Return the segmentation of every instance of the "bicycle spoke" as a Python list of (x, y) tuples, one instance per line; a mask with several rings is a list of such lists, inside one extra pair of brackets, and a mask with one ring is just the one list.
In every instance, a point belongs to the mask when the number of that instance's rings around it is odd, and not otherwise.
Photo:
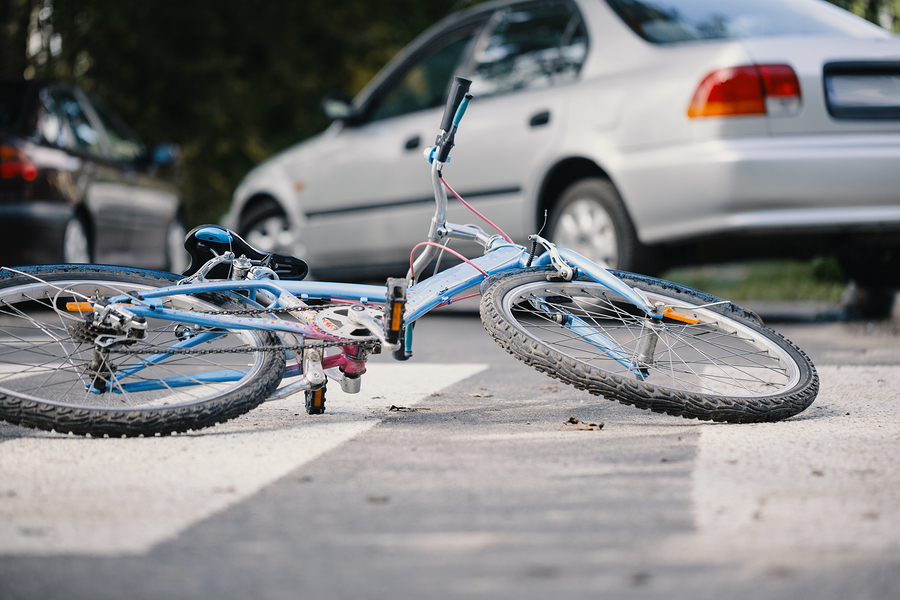
[[(678, 389), (697, 389), (710, 394), (728, 393), (753, 394), (783, 386), (790, 378), (786, 369), (767, 348), (756, 345), (755, 339), (736, 330), (725, 330), (718, 327), (714, 312), (698, 309), (704, 317), (696, 324), (660, 320), (652, 329), (647, 326), (647, 317), (606, 290), (598, 294), (594, 288), (535, 283), (528, 293), (510, 303), (522, 329), (576, 359), (621, 375), (641, 370), (641, 380), (652, 381)], [(652, 364), (637, 369), (640, 349), (649, 343), (655, 350)], [(592, 342), (590, 330), (603, 337)], [(583, 323), (576, 328), (565, 325), (572, 322)], [(647, 336), (657, 336), (655, 345)], [(621, 356), (630, 356), (630, 362), (621, 360)], [(678, 303), (679, 309), (693, 310)]]

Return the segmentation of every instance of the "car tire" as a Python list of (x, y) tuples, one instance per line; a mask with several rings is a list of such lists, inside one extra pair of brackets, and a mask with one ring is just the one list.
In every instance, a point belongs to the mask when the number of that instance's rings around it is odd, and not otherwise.
[(242, 216), (239, 227), (239, 234), (253, 247), (263, 252), (271, 252), (290, 255), (294, 253), (293, 236), (290, 231), (290, 223), (284, 211), (276, 201), (269, 199), (257, 203), (248, 208)]
[(550, 220), (549, 237), (554, 243), (575, 251), (593, 261), (612, 269), (647, 272), (646, 252), (638, 240), (632, 223), (617, 191), (610, 181), (602, 178), (590, 178), (576, 181), (564, 189), (553, 208)]
[(885, 287), (895, 287), (900, 288), (900, 247), (873, 248), (857, 247), (851, 247), (840, 248), (838, 255), (838, 261), (847, 276), (855, 281), (859, 286), (876, 288)]
[(87, 227), (83, 219), (76, 215), (67, 222), (64, 233), (62, 248), (62, 263), (92, 263), (91, 245)]

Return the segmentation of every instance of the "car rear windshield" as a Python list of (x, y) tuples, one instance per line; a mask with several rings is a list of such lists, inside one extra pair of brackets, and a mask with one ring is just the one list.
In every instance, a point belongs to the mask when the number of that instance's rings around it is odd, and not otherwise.
[(667, 43), (711, 39), (732, 39), (771, 36), (804, 34), (847, 35), (857, 37), (887, 37), (887, 32), (848, 12), (820, 0), (606, 0), (609, 4), (638, 35), (653, 43)]
[(27, 95), (29, 83), (24, 81), (20, 82), (16, 81), (0, 81), (0, 130), (5, 131), (13, 129), (18, 123), (22, 113)]

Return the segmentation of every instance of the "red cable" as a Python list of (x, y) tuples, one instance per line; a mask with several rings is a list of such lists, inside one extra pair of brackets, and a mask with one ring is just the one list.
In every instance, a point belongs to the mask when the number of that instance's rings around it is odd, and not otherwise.
[(509, 236), (490, 220), (475, 209), (453, 190), (449, 184), (445, 181), (443, 177), (440, 177), (440, 180), (447, 189), (470, 210), (482, 219), (499, 233), (505, 240), (511, 244), (513, 244), (513, 242)]
[(488, 273), (483, 270), (464, 256), (446, 246), (433, 242), (426, 241), (418, 244), (412, 249), (410, 256), (410, 272), (412, 277), (415, 278), (415, 273), (413, 272), (414, 256), (415, 251), (422, 246), (429, 245), (437, 247), (450, 253), (459, 258), (480, 272), (486, 277), (488, 277)]

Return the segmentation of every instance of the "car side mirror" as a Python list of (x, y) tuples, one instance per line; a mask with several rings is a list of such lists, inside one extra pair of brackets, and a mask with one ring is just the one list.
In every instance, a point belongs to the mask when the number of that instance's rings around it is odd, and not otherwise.
[(343, 121), (350, 124), (356, 120), (358, 116), (356, 109), (352, 105), (352, 99), (343, 94), (337, 93), (333, 93), (327, 95), (322, 102), (322, 107), (325, 114), (329, 119)]

